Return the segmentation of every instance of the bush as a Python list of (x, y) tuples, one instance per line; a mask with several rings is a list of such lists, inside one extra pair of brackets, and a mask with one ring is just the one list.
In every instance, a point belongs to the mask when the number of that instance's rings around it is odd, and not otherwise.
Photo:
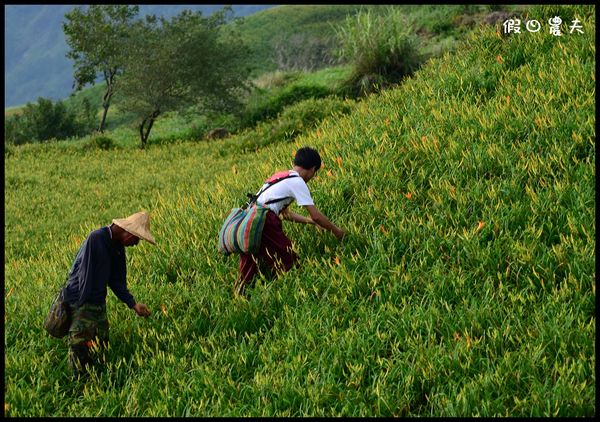
[(104, 150), (114, 149), (116, 146), (115, 141), (111, 138), (107, 136), (98, 134), (91, 137), (90, 143), (90, 147), (99, 149)]
[(25, 125), (23, 123), (23, 119), (21, 115), (11, 116), (5, 117), (4, 137), (5, 141), (5, 145), (19, 145), (27, 142), (30, 138), (29, 134), (27, 133)]
[(261, 102), (255, 105), (249, 105), (245, 114), (242, 118), (242, 123), (243, 127), (254, 126), (257, 122), (276, 117), (285, 107), (306, 99), (314, 98), (322, 98), (331, 94), (330, 90), (324, 86), (312, 85), (291, 85), (270, 96)]
[(228, 132), (233, 133), (239, 128), (239, 118), (232, 114), (223, 114), (209, 111), (198, 118), (195, 118), (188, 128), (178, 135), (178, 140), (184, 140), (201, 141), (205, 140), (210, 131), (219, 128), (225, 128)]
[(207, 131), (207, 127), (205, 122), (196, 122), (191, 125), (187, 132), (187, 139), (191, 140), (196, 141), (204, 139), (204, 137)]
[(53, 139), (64, 139), (75, 136), (80, 136), (91, 132), (95, 113), (88, 100), (84, 100), (79, 113), (68, 109), (62, 101), (52, 102), (52, 100), (40, 97), (36, 104), (27, 103), (22, 114), (10, 117), (5, 121), (5, 144), (11, 144), (18, 145), (33, 142), (43, 142)]
[(207, 118), (205, 132), (207, 132), (213, 129), (220, 127), (226, 128), (229, 132), (233, 133), (239, 129), (240, 121), (240, 117), (235, 115), (231, 114), (208, 113), (206, 117)]
[(417, 40), (411, 25), (402, 14), (401, 10), (390, 7), (389, 13), (384, 16), (372, 16), (369, 11), (362, 11), (353, 17), (348, 17), (344, 26), (337, 30), (337, 36), (341, 46), (338, 54), (353, 66), (352, 74), (346, 84), (351, 94), (356, 96), (365, 94), (389, 84), (398, 82), (404, 77), (413, 73), (419, 66), (422, 60), (417, 48)]
[(278, 119), (280, 126), (296, 127), (305, 126), (312, 126), (327, 117), (337, 113), (344, 114), (349, 113), (352, 107), (353, 101), (342, 100), (334, 97), (328, 97), (320, 99), (310, 99), (302, 101), (292, 106), (288, 107), (279, 114)]
[(78, 110), (79, 111), (75, 112), (76, 118), (76, 122), (77, 132), (81, 135), (87, 134), (92, 132), (95, 130), (97, 123), (97, 111), (92, 104), (90, 100), (86, 96), (81, 100), (81, 104), (78, 104)]
[(45, 141), (54, 138), (62, 139), (75, 135), (76, 130), (75, 115), (69, 112), (62, 101), (59, 101), (54, 104), (50, 99), (45, 99), (40, 97), (36, 105), (28, 103), (23, 115), (35, 139), (39, 141)]
[(343, 100), (332, 96), (327, 98), (315, 99), (307, 99), (286, 108), (273, 119), (261, 122), (252, 130), (247, 130), (238, 136), (239, 142), (231, 145), (232, 148), (241, 148), (242, 151), (257, 150), (261, 147), (278, 142), (284, 142), (291, 141), (300, 135), (304, 134), (312, 130), (324, 119), (333, 115), (340, 115), (349, 113), (355, 103), (353, 100)]
[(270, 136), (275, 140), (281, 140), (286, 141), (294, 139), (295, 137), (312, 129), (323, 119), (336, 113), (345, 114), (349, 112), (351, 107), (352, 102), (331, 97), (322, 99), (311, 99), (305, 100), (287, 108), (279, 115), (276, 123), (272, 125)]

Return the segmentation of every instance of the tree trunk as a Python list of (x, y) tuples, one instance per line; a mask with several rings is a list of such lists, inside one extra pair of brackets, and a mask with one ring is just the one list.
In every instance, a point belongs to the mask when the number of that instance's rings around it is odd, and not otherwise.
[[(103, 109), (103, 113), (99, 128), (99, 132), (102, 133), (103, 133), (105, 123), (108, 110), (109, 106), (109, 102), (105, 102), (103, 99), (103, 105), (102, 103)], [(108, 90), (106, 94), (105, 95), (105, 99), (108, 92)]]
[[(139, 128), (141, 141), (141, 149), (145, 148), (151, 129), (155, 120), (158, 116), (160, 114), (160, 110), (156, 110), (151, 113), (151, 115), (144, 119), (141, 124)], [(149, 124), (144, 131), (144, 128), (147, 122)]]
[(99, 132), (103, 133), (105, 123), (108, 110), (110, 106), (110, 101), (113, 95), (114, 79), (115, 72), (109, 70), (108, 75), (105, 71), (105, 81), (107, 85), (107, 88), (102, 100), (103, 113), (99, 128)]
[(148, 119), (144, 119), (140, 125), (139, 128), (140, 137), (141, 141), (141, 149), (144, 149), (146, 140), (144, 137), (144, 126), (147, 120)]

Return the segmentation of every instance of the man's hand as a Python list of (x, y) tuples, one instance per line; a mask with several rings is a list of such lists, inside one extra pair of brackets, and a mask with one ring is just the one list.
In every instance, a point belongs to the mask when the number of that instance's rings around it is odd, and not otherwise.
[(136, 303), (133, 307), (134, 311), (136, 312), (138, 316), (148, 317), (149, 316), (151, 312), (147, 306), (145, 304), (141, 303)]

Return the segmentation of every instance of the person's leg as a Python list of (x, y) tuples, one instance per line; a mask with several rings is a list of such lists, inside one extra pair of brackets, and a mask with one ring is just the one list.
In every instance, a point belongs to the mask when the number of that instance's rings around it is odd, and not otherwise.
[(267, 215), (267, 219), (263, 233), (261, 245), (260, 254), (268, 266), (278, 273), (287, 272), (294, 266), (298, 264), (298, 259), (297, 255), (293, 250), (292, 241), (284, 234), (282, 226), (282, 222), (276, 214), (269, 212)]
[(71, 306), (73, 318), (69, 331), (69, 366), (75, 375), (82, 374), (86, 372), (96, 360), (107, 361), (104, 353), (108, 344), (109, 328), (105, 305), (95, 305), (85, 304), (77, 308)]
[(240, 273), (238, 278), (235, 283), (234, 287), (235, 293), (240, 295), (244, 293), (247, 286), (250, 285), (253, 279), (258, 271), (258, 257), (254, 255), (241, 253), (240, 256)]
[(108, 356), (109, 330), (109, 326), (106, 309), (106, 305), (103, 305), (97, 309), (96, 332), (92, 345), (92, 359), (94, 363), (98, 363), (104, 365), (107, 363)]
[(293, 266), (298, 264), (297, 256), (293, 249), (292, 244), (283, 231), (281, 221), (277, 215), (268, 211), (261, 239), (261, 245), (258, 254), (253, 255), (249, 254), (240, 254), (240, 275), (235, 285), (235, 290), (237, 294), (244, 294), (247, 287), (251, 285), (254, 278), (259, 270), (259, 263), (261, 260), (271, 269), (278, 273), (289, 271)]

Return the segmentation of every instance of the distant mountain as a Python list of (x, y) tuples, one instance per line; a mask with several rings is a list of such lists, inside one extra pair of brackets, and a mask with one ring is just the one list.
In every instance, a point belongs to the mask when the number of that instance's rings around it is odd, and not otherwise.
[[(72, 92), (73, 76), (73, 62), (66, 57), (68, 48), (62, 28), (65, 13), (77, 6), (75, 5), (5, 5), (5, 108), (36, 101), (40, 97), (56, 100), (65, 98)], [(178, 14), (185, 9), (200, 11), (206, 16), (223, 7), (223, 5), (192, 5), (141, 5), (139, 15), (154, 14), (169, 18)], [(232, 5), (235, 16), (246, 16), (275, 5)]]

